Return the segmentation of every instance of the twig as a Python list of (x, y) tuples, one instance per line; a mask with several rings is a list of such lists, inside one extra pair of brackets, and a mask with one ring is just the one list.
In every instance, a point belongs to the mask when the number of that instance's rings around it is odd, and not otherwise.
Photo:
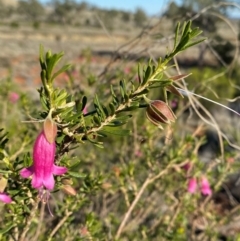
[(44, 214), (45, 207), (45, 203), (42, 202), (41, 204), (40, 217), (39, 219), (37, 228), (36, 233), (34, 236), (34, 239), (31, 241), (38, 241), (38, 238), (42, 230), (41, 230), (43, 222)]
[[(66, 211), (66, 212), (65, 216), (61, 220), (55, 227), (50, 234), (48, 238), (48, 241), (51, 241), (52, 239), (52, 238), (61, 227), (63, 225), (70, 215), (72, 215), (73, 211)], [(75, 202), (75, 203), (72, 207), (71, 209), (74, 210), (77, 204), (77, 202)]]
[(30, 214), (26, 221), (25, 228), (23, 230), (22, 235), (21, 233), (19, 241), (25, 241), (25, 239), (27, 232), (28, 232), (32, 221), (35, 216), (37, 208), (38, 208), (38, 205), (40, 201), (38, 198), (37, 200), (33, 206)]
[(123, 219), (117, 231), (115, 238), (118, 239), (120, 236), (126, 223), (128, 220), (133, 210), (137, 204), (143, 193), (149, 184), (150, 184), (160, 177), (165, 174), (172, 165), (170, 163), (169, 166), (164, 170), (155, 176), (153, 177), (148, 176), (142, 186), (128, 210)]

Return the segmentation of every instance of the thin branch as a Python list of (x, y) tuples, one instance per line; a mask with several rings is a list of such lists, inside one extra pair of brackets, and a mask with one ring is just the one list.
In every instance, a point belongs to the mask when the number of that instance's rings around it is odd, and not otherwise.
[(165, 174), (172, 165), (170, 163), (169, 166), (164, 170), (155, 176), (153, 177), (148, 176), (140, 189), (132, 203), (124, 217), (117, 231), (115, 238), (118, 239), (120, 236), (126, 223), (128, 220), (133, 210), (137, 204), (141, 197), (143, 193), (149, 184), (150, 184), (161, 177), (161, 176)]
[(25, 239), (26, 235), (30, 228), (31, 223), (33, 219), (35, 216), (36, 212), (38, 208), (38, 205), (40, 201), (40, 199), (37, 199), (33, 206), (30, 214), (26, 221), (25, 228), (23, 230), (21, 236), (20, 234), (20, 238), (19, 241), (25, 241)]
[[(68, 211), (67, 210), (65, 215), (55, 227), (50, 234), (48, 238), (48, 241), (51, 241), (52, 239), (52, 238), (56, 233), (62, 226), (66, 221), (73, 213), (73, 211)], [(74, 210), (77, 205), (77, 202), (75, 202), (75, 204), (70, 208), (73, 210)]]

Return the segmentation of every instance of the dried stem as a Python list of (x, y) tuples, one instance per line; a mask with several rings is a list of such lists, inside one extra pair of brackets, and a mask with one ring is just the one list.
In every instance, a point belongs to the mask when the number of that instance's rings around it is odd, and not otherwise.
[(20, 236), (19, 241), (25, 241), (25, 239), (26, 235), (29, 230), (31, 223), (34, 217), (35, 217), (36, 211), (38, 209), (38, 205), (40, 201), (41, 200), (37, 199), (33, 206), (30, 214), (26, 221), (25, 228), (24, 227), (23, 231)]
[(168, 169), (173, 166), (170, 164), (166, 167), (167, 168), (155, 176), (154, 177), (148, 176), (137, 194), (134, 200), (129, 208), (122, 221), (117, 231), (115, 238), (118, 239), (120, 236), (123, 230), (123, 229), (127, 222), (133, 210), (137, 204), (146, 188), (147, 188), (147, 186), (159, 178), (166, 173), (167, 173)]

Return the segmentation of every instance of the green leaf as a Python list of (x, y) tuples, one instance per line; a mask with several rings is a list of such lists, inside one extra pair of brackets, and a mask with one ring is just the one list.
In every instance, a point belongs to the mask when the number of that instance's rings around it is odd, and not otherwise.
[(116, 110), (116, 109), (115, 105), (111, 102), (110, 104), (109, 102), (110, 115), (114, 115)]
[(24, 166), (27, 167), (31, 165), (32, 163), (32, 157), (31, 159), (30, 153), (26, 153), (28, 154), (25, 154), (23, 159), (24, 163)]
[(188, 35), (182, 39), (181, 40), (176, 49), (174, 52), (174, 54), (176, 54), (182, 51), (189, 41), (190, 39), (189, 35)]
[(60, 53), (52, 55), (49, 59), (49, 61), (47, 61), (47, 77), (49, 81), (51, 77), (51, 81), (52, 80), (51, 76), (53, 69), (55, 66), (60, 60), (64, 54), (62, 53), (64, 52), (60, 52)]
[(64, 72), (68, 70), (71, 66), (71, 64), (68, 64), (64, 66), (59, 70), (52, 75), (51, 80), (52, 81), (59, 75)]
[(206, 40), (204, 37), (203, 39), (201, 39), (197, 41), (190, 43), (186, 45), (185, 46), (182, 50), (184, 50), (188, 48), (198, 44)]
[(93, 121), (93, 122), (99, 126), (101, 125), (101, 120), (99, 118), (99, 116), (98, 118), (95, 114), (95, 117), (94, 115), (92, 119)]
[(104, 113), (106, 112), (105, 111), (108, 112), (105, 110), (104, 112), (104, 108), (103, 107), (99, 100), (97, 94), (94, 99), (94, 105), (96, 109), (97, 113), (101, 120), (100, 121), (105, 119), (108, 115), (108, 113)]
[(190, 31), (191, 33), (191, 23), (193, 22), (189, 21), (186, 23), (185, 21), (183, 28), (182, 36), (181, 39), (185, 38), (189, 33)]
[(174, 44), (174, 48), (175, 50), (177, 45), (178, 39), (180, 25), (180, 22), (178, 22), (176, 27), (175, 32)]
[(40, 44), (39, 51), (39, 59), (41, 67), (43, 70), (46, 70), (46, 66), (44, 58), (44, 49), (43, 45)]
[(41, 93), (40, 98), (40, 100), (42, 105), (45, 110), (49, 110), (49, 104), (45, 97), (45, 95), (44, 97)]
[(133, 115), (124, 115), (122, 116), (121, 116), (110, 122), (107, 126), (109, 126), (114, 127), (123, 125), (127, 123), (128, 121), (132, 116)]
[(133, 97), (138, 97), (146, 94), (150, 91), (147, 89), (143, 89), (141, 92), (134, 94), (133, 93), (130, 97), (134, 99), (136, 99)]
[(94, 144), (95, 145), (100, 148), (104, 148), (103, 143), (104, 142), (99, 142), (92, 138), (91, 137), (89, 134), (87, 137), (86, 135), (87, 140)]
[(204, 31), (199, 30), (199, 28), (194, 28), (190, 33), (190, 38), (192, 38), (196, 37), (202, 33)]
[(133, 116), (131, 115), (124, 115), (126, 114), (122, 115), (119, 114), (116, 118), (115, 120), (120, 121), (127, 121)]
[(109, 116), (108, 109), (104, 106), (102, 106), (102, 108), (106, 117), (108, 117)]
[(0, 169), (0, 173), (3, 174), (8, 174), (12, 172), (10, 171), (8, 171)]
[(113, 85), (110, 86), (112, 96), (115, 97), (116, 97), (116, 95), (113, 88)]
[(147, 69), (146, 69), (142, 83), (142, 85), (145, 85), (149, 78), (152, 73), (152, 69), (150, 65), (148, 65)]
[(100, 135), (101, 133), (106, 134), (110, 134), (120, 136), (125, 136), (130, 134), (131, 132), (132, 131), (128, 130), (112, 127), (108, 126), (104, 126), (106, 127), (103, 127), (101, 131), (99, 131)]
[(68, 171), (68, 174), (73, 177), (80, 178), (85, 178), (86, 176), (86, 174), (80, 173), (78, 172)]
[(16, 224), (15, 223), (12, 223), (8, 224), (4, 227), (6, 228), (0, 229), (0, 234), (5, 234), (6, 233), (14, 227), (15, 227)]
[(59, 91), (57, 90), (54, 91), (52, 97), (53, 95), (53, 98), (55, 101), (57, 105), (58, 106), (62, 106), (60, 105), (66, 104), (66, 100), (68, 96), (68, 93), (63, 89)]
[(56, 141), (58, 144), (62, 143), (62, 142), (65, 137), (64, 133), (63, 135), (62, 135), (58, 137), (57, 137)]
[(139, 85), (142, 85), (141, 73), (140, 64), (138, 64), (138, 75)]

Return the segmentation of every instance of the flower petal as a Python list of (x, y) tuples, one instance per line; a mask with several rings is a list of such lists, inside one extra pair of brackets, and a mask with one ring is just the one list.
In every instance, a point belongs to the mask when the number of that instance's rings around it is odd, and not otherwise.
[(43, 180), (41, 176), (38, 176), (34, 173), (32, 177), (32, 187), (38, 189), (42, 187), (43, 185)]
[(207, 178), (206, 177), (202, 177), (201, 180), (201, 193), (204, 195), (211, 195), (212, 193), (212, 191), (209, 183)]
[(53, 165), (53, 168), (52, 173), (55, 175), (61, 175), (67, 172), (67, 168), (65, 167), (64, 167)]
[(189, 178), (188, 187), (188, 192), (191, 193), (195, 193), (197, 189), (197, 182), (196, 178), (191, 178), (190, 180)]
[(0, 193), (0, 200), (5, 203), (11, 203), (12, 201), (11, 197), (5, 193)]
[(31, 166), (27, 168), (23, 168), (20, 172), (20, 175), (24, 178), (28, 178), (29, 177), (33, 174), (34, 170), (33, 166)]
[(43, 186), (44, 185), (46, 189), (51, 190), (54, 188), (55, 182), (54, 178), (52, 174), (51, 174), (47, 176), (44, 176), (43, 182)]

